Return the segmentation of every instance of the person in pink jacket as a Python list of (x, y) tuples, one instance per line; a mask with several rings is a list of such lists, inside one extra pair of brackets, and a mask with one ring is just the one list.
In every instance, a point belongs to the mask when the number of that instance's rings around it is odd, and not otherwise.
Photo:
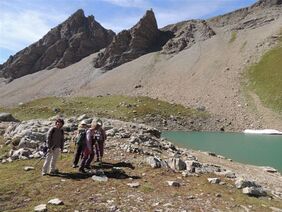
[(103, 155), (104, 147), (104, 142), (106, 138), (106, 136), (105, 132), (102, 128), (102, 121), (98, 119), (97, 121), (93, 120), (91, 124), (91, 128), (87, 130), (86, 135), (86, 143), (85, 147), (83, 151), (83, 159), (80, 165), (79, 171), (83, 173), (85, 173), (85, 168), (90, 169), (92, 169), (90, 165), (93, 160), (95, 155), (94, 150), (94, 144), (96, 149), (97, 157), (97, 161), (98, 159), (102, 159)]

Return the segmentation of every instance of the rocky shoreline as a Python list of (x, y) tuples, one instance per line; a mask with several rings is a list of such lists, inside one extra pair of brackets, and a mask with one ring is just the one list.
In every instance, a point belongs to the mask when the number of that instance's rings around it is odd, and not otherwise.
[[(118, 156), (115, 158), (129, 154), (133, 156), (133, 160), (138, 161), (138, 163), (144, 164), (154, 169), (160, 168), (178, 173), (180, 177), (194, 177), (210, 174), (214, 176), (207, 179), (209, 183), (226, 186), (226, 181), (233, 181), (232, 186), (242, 190), (243, 193), (255, 197), (265, 196), (276, 199), (282, 199), (282, 179), (281, 174), (275, 170), (241, 164), (214, 154), (191, 150), (178, 147), (161, 136), (161, 131), (153, 127), (147, 125), (108, 119), (102, 119), (108, 138), (106, 144), (106, 149), (114, 149)], [(0, 122), (0, 129), (5, 141), (5, 145), (10, 145), (11, 149), (8, 154), (0, 155), (0, 161), (2, 164), (12, 162), (16, 160), (25, 160), (42, 157), (43, 153), (40, 148), (45, 140), (46, 134), (50, 126), (52, 126), (56, 117), (46, 120), (33, 120), (18, 122)], [(65, 118), (66, 122), (64, 126), (66, 142), (64, 153), (69, 155), (72, 151), (71, 139), (74, 132), (77, 128), (80, 121), (85, 120), (89, 125), (93, 119), (85, 115), (80, 115), (82, 116)], [(181, 186), (178, 181), (169, 181), (167, 185), (175, 187)]]

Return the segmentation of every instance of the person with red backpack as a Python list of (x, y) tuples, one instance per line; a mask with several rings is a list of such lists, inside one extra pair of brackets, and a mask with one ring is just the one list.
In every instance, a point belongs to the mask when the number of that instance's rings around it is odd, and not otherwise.
[(63, 150), (64, 144), (64, 133), (63, 129), (61, 129), (64, 124), (64, 120), (60, 118), (56, 120), (55, 125), (55, 126), (50, 128), (47, 134), (47, 154), (42, 169), (42, 176), (46, 175), (50, 169), (50, 174), (57, 174), (58, 170), (56, 169), (56, 165), (57, 159), (59, 155)]
[(98, 150), (96, 149), (97, 156), (97, 160), (99, 158), (100, 159), (103, 155), (103, 143), (100, 143), (106, 139), (106, 135), (104, 130), (102, 128), (102, 121), (98, 119), (97, 121), (93, 120), (91, 124), (91, 128), (87, 130), (86, 135), (86, 144), (83, 151), (83, 159), (80, 166), (79, 171), (83, 173), (86, 173), (85, 168), (90, 169), (91, 169), (90, 165), (94, 158), (95, 153), (94, 152), (94, 145), (97, 146)]
[(86, 140), (87, 124), (85, 120), (83, 120), (79, 125), (78, 131), (76, 136), (75, 137), (75, 141), (76, 149), (75, 153), (72, 167), (75, 168), (79, 167), (78, 166), (78, 163), (83, 151), (86, 144)]

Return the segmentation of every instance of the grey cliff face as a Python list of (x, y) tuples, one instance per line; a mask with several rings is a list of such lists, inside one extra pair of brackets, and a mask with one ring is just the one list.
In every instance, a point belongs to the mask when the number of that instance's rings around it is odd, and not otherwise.
[(157, 22), (156, 21), (155, 16), (152, 10), (148, 10), (144, 16), (140, 20), (136, 25), (129, 30), (124, 30), (115, 36), (112, 42), (106, 49), (103, 53), (100, 53), (94, 62), (94, 67), (101, 68), (105, 70), (109, 70), (129, 61), (133, 60), (147, 53), (158, 49), (169, 39), (169, 35), (158, 30)]
[(174, 37), (169, 40), (163, 47), (162, 53), (171, 54), (177, 53), (185, 49), (189, 48), (197, 42), (206, 40), (210, 38), (216, 34), (212, 29), (207, 23), (206, 21), (202, 20), (193, 20), (189, 21), (186, 21), (171, 25), (168, 26), (163, 29), (169, 31), (173, 32), (174, 36)]
[(37, 42), (22, 50), (13, 56), (11, 56), (5, 63), (0, 66), (0, 76), (11, 79), (12, 80), (38, 71), (44, 69), (50, 69), (55, 67), (60, 68), (66, 67), (99, 50), (106, 47), (112, 40), (115, 33), (110, 30), (104, 29), (99, 23), (95, 21), (93, 16), (85, 17), (83, 10), (80, 9), (71, 16), (64, 22), (56, 27), (51, 29), (44, 37)]

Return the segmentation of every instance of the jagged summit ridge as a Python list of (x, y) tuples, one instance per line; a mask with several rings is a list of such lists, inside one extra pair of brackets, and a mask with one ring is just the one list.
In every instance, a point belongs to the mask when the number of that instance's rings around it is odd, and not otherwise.
[(0, 76), (7, 78), (13, 79), (45, 69), (50, 69), (55, 67), (62, 68), (68, 66), (93, 53), (96, 52), (105, 47), (110, 43), (115, 34), (111, 30), (107, 30), (94, 20), (94, 16), (85, 17), (83, 10), (79, 9), (64, 22), (56, 27), (51, 29), (44, 37), (37, 42), (22, 50), (15, 55), (10, 57), (0, 68)]
[(101, 67), (105, 70), (109, 70), (122, 64), (128, 62), (141, 56), (163, 45), (169, 38), (162, 32), (158, 28), (156, 19), (153, 11), (149, 9), (146, 13), (135, 26), (128, 30), (124, 30), (115, 36), (111, 44), (107, 47), (103, 53), (100, 53), (94, 62), (94, 67), (99, 68)]

